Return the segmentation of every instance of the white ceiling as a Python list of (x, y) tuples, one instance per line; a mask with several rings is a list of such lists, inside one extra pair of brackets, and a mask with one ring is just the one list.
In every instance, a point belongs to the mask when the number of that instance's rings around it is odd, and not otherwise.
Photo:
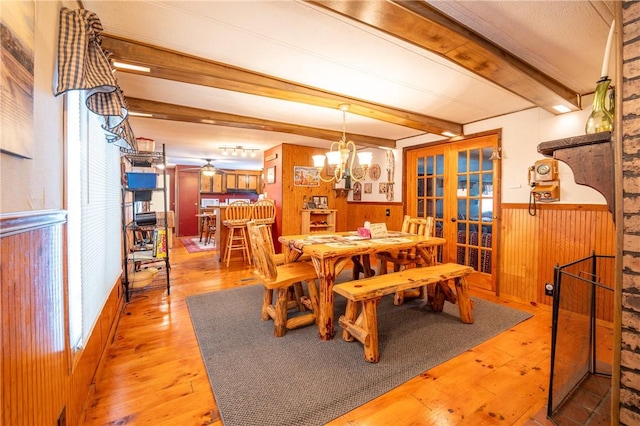
[[(435, 54), (317, 6), (300, 1), (83, 1), (84, 7), (98, 15), (106, 33), (238, 67), (335, 93), (463, 124), (533, 107), (531, 102)], [(428, 1), (435, 7), (579, 94), (591, 93), (600, 77), (605, 46), (613, 15), (613, 1)], [(126, 73), (117, 72), (118, 82), (126, 96), (325, 129), (342, 131), (342, 113), (336, 108), (328, 108)], [(164, 144), (171, 164), (203, 164), (210, 157), (218, 168), (262, 169), (262, 157), (235, 162), (221, 154), (221, 146), (239, 146), (264, 150), (283, 143), (329, 147), (330, 141), (282, 133), (145, 118), (131, 117), (130, 122), (136, 136), (154, 139), (157, 144)], [(398, 140), (420, 135), (422, 131), (347, 113), (347, 132)]]

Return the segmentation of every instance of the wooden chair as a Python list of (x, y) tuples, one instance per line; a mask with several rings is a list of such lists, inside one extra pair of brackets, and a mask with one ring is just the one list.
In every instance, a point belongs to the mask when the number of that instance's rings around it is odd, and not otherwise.
[[(263, 199), (255, 203), (253, 207), (253, 212), (252, 219), (255, 223), (257, 225), (263, 224), (269, 226), (269, 235), (272, 247), (274, 246), (272, 225), (275, 223), (276, 210), (275, 201), (268, 199)], [(283, 253), (279, 253), (275, 255), (276, 265), (283, 265), (285, 262)], [(310, 261), (310, 256), (306, 255), (302, 255), (298, 261)]]
[[(424, 261), (417, 253), (414, 248), (409, 250), (402, 250), (395, 252), (388, 252), (378, 253), (377, 256), (379, 262), (378, 269), (378, 274), (382, 275), (387, 273), (387, 263), (391, 262), (394, 268), (394, 272), (413, 267), (423, 266)], [(405, 215), (402, 227), (401, 232), (429, 237), (431, 236), (434, 225), (434, 218), (430, 217), (422, 218)], [(404, 301), (405, 296), (417, 297), (423, 293), (415, 294), (418, 290), (409, 292), (401, 291), (396, 292), (394, 299), (394, 304), (401, 305)], [(430, 264), (435, 264), (435, 258)]]
[(205, 245), (209, 244), (212, 240), (212, 238), (215, 244), (215, 235), (217, 230), (216, 221), (217, 223), (217, 218), (215, 214), (211, 214), (208, 218), (206, 226), (207, 226), (205, 242)]
[[(271, 237), (270, 238), (268, 225), (257, 225), (253, 220), (248, 222), (247, 227), (250, 238), (255, 268), (254, 274), (262, 283), (264, 288), (261, 318), (265, 321), (270, 319), (274, 320), (274, 334), (277, 338), (285, 335), (287, 329), (293, 329), (308, 325), (316, 322), (316, 313), (318, 309), (318, 291), (316, 282), (317, 276), (314, 266), (307, 262), (296, 262), (280, 265), (276, 265)], [(288, 318), (288, 311), (295, 308), (300, 311), (309, 311), (308, 313), (298, 315)], [(301, 282), (307, 282), (308, 296), (301, 293)], [(274, 289), (278, 291), (275, 304), (273, 300)]]
[(229, 266), (231, 255), (233, 251), (242, 251), (244, 260), (251, 264), (251, 256), (249, 250), (249, 241), (246, 230), (247, 222), (251, 220), (253, 209), (251, 204), (244, 201), (236, 201), (229, 204), (225, 211), (225, 217), (222, 224), (228, 228), (228, 236), (226, 246), (225, 256), (226, 266)]

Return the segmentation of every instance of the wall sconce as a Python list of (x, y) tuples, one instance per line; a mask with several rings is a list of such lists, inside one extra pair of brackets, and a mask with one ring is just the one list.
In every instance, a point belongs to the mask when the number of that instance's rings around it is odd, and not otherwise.
[(498, 148), (494, 148), (492, 154), (489, 159), (490, 160), (501, 160), (502, 158), (500, 152), (501, 154), (501, 147), (496, 147)]

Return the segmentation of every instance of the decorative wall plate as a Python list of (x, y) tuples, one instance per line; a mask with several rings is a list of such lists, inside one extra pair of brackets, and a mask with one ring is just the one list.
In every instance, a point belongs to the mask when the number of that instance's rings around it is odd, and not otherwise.
[(369, 176), (373, 181), (377, 181), (380, 177), (381, 171), (379, 164), (374, 164), (370, 167), (369, 172)]
[(352, 177), (357, 180), (361, 180), (365, 178), (367, 176), (366, 175), (363, 169), (360, 165), (356, 165), (353, 169), (353, 175)]

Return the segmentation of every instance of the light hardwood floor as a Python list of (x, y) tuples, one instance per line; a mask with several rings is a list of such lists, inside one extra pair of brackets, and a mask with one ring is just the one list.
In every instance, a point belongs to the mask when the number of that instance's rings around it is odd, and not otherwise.
[[(139, 293), (124, 307), (113, 343), (109, 349), (105, 363), (96, 381), (94, 398), (88, 402), (85, 419), (85, 425), (222, 425), (195, 336), (185, 300), (190, 295), (251, 284), (251, 267), (240, 267), (240, 262), (232, 263), (231, 268), (221, 267), (210, 252), (190, 254), (176, 238), (172, 249), (171, 296), (160, 290)], [(332, 421), (329, 425), (510, 425), (537, 424), (532, 420), (546, 404), (549, 378), (551, 311), (546, 308), (493, 297), (475, 290), (473, 295), (534, 313), (532, 318), (463, 354), (424, 373), (399, 387)]]

